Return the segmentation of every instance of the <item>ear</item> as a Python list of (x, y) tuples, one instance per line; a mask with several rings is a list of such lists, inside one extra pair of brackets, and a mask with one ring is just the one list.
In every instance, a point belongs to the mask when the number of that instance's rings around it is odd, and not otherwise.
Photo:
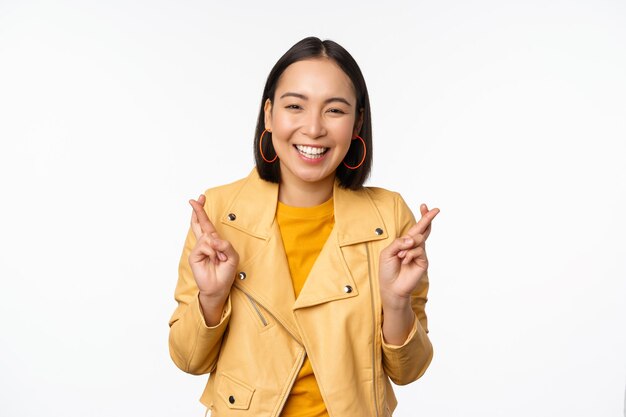
[(272, 112), (273, 106), (271, 101), (269, 98), (265, 101), (264, 108), (264, 119), (265, 129), (266, 129), (271, 132), (272, 128)]
[(355, 123), (354, 134), (355, 136), (360, 134), (361, 129), (362, 127), (364, 116), (364, 110), (365, 109), (361, 108), (357, 119)]

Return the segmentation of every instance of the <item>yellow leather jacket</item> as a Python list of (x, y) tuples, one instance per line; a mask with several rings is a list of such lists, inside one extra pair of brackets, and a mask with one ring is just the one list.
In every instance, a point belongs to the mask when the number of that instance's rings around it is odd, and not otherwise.
[(297, 301), (294, 297), (289, 270), (275, 216), (279, 185), (261, 180), (254, 169), (248, 177), (231, 184), (207, 190), (205, 210), (222, 238), (230, 241), (240, 256), (239, 272), (232, 288), (220, 323), (213, 327), (206, 327), (199, 305), (198, 290), (188, 263), (188, 256), (196, 241), (190, 229), (186, 239), (179, 267), (179, 276), (175, 294), (178, 305), (170, 321), (169, 347), (172, 359), (181, 370), (193, 374), (211, 373), (200, 401), (212, 411), (212, 416), (279, 416), (304, 359), (308, 355), (330, 417), (363, 416), (390, 416), (397, 403), (389, 380), (401, 385), (414, 381), (424, 373), (432, 358), (432, 346), (427, 335), (427, 321), (424, 309), (428, 287), (427, 277), (421, 280), (413, 296), (412, 305), (418, 319), (403, 346), (392, 346), (384, 342), (381, 328), (383, 319), (378, 279), (379, 253), (397, 237), (403, 235), (416, 220), (399, 194), (378, 188), (367, 187), (357, 191), (342, 189), (336, 184), (334, 190), (335, 226), (310, 273)]

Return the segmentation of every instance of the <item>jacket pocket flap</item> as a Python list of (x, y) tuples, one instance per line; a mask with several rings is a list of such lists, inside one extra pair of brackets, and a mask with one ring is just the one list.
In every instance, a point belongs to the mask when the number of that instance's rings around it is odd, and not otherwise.
[(249, 407), (255, 389), (232, 377), (222, 373), (218, 386), (217, 391), (219, 395), (225, 402), (229, 408), (247, 410)]

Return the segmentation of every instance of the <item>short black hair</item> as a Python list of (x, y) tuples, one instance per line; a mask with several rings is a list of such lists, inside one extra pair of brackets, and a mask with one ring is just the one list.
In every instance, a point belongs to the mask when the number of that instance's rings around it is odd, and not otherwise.
[[(367, 87), (361, 71), (357, 63), (347, 50), (337, 43), (331, 40), (321, 40), (316, 37), (307, 37), (293, 45), (275, 64), (268, 76), (263, 93), (254, 139), (254, 153), (257, 170), (262, 179), (276, 183), (280, 183), (280, 163), (267, 163), (262, 157), (259, 146), (260, 138), (265, 129), (265, 115), (264, 108), (266, 100), (270, 99), (273, 106), (276, 87), (280, 77), (288, 66), (296, 62), (308, 59), (321, 58), (327, 58), (336, 63), (351, 80), (356, 94), (356, 119), (358, 120), (362, 109), (363, 115), (363, 121), (358, 135), (365, 141), (366, 149), (365, 159), (359, 169), (349, 169), (341, 162), (336, 171), (336, 176), (341, 187), (352, 189), (360, 189), (371, 172), (372, 158), (373, 154), (372, 143), (371, 112)], [(344, 160), (349, 166), (357, 166), (363, 158), (363, 145), (360, 140), (353, 140), (349, 150)], [(263, 154), (268, 158), (273, 158), (275, 154), (271, 141), (271, 132), (266, 132), (263, 141)]]

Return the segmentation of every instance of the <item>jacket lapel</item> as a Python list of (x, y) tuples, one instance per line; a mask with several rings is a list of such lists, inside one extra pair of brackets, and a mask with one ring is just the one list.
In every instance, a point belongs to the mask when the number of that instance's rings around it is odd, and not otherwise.
[(260, 179), (254, 169), (221, 218), (222, 225), (234, 228), (243, 235), (233, 239), (241, 260), (240, 271), (245, 274), (245, 279), (236, 278), (234, 285), (252, 298), (267, 311), (301, 343), (292, 310), (295, 300), (292, 282), (279, 228), (275, 216), (278, 194), (278, 185)]
[(387, 230), (380, 214), (371, 198), (367, 189), (355, 191), (340, 188), (337, 181), (333, 189), (334, 200), (335, 226), (317, 259), (294, 305), (294, 310), (336, 300), (340, 300), (357, 296), (359, 292), (355, 271), (363, 272), (367, 267), (367, 255), (363, 248), (361, 256), (356, 255), (356, 259), (361, 259), (364, 264), (356, 265), (346, 261), (346, 253), (355, 251), (358, 244), (366, 242), (384, 239), (388, 237)]

